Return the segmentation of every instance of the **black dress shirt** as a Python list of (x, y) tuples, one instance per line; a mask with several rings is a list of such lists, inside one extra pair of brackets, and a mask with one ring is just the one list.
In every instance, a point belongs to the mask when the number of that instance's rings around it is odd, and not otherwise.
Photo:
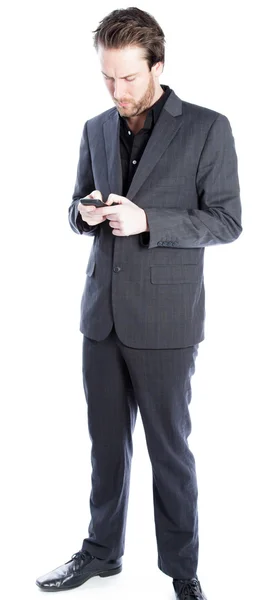
[[(161, 85), (164, 91), (162, 95), (149, 109), (142, 129), (135, 134), (130, 130), (127, 121), (125, 117), (120, 116), (120, 150), (122, 169), (123, 190), (122, 195), (126, 196), (135, 172), (138, 166), (143, 153), (146, 146), (163, 107), (172, 90), (171, 90), (169, 86)], [(139, 238), (140, 244), (143, 246), (149, 246), (150, 233), (147, 231), (140, 233)]]
[(155, 124), (166, 101), (172, 91), (169, 86), (161, 85), (164, 91), (162, 95), (149, 109), (142, 129), (136, 134), (131, 131), (128, 125), (127, 118), (120, 116), (120, 150), (122, 169), (123, 190), (121, 195), (126, 196), (135, 172), (139, 164), (142, 155), (150, 137)]

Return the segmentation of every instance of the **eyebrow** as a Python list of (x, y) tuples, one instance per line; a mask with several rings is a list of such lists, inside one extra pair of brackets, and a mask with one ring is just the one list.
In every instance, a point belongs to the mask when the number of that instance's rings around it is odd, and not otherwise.
[[(139, 73), (134, 73), (120, 78), (120, 79), (124, 79), (130, 77), (131, 77), (138, 74)], [(109, 79), (113, 79), (113, 78), (108, 76), (107, 74), (102, 71), (102, 74), (109, 78)]]

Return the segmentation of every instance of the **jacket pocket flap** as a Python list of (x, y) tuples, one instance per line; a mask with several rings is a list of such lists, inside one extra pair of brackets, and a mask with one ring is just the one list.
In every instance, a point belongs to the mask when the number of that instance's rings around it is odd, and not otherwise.
[(150, 275), (151, 283), (156, 284), (167, 284), (190, 283), (198, 283), (201, 277), (200, 269), (195, 265), (154, 265), (150, 267)]

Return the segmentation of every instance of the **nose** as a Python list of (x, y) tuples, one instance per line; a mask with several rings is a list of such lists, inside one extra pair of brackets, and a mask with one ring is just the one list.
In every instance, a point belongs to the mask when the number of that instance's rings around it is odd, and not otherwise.
[(121, 80), (114, 82), (114, 97), (116, 100), (120, 100), (124, 98), (125, 96), (126, 90), (126, 86), (125, 81)]

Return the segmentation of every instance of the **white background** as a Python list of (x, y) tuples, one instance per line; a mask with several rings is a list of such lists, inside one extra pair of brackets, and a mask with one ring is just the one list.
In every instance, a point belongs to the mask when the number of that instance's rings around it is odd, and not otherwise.
[[(11, 2), (2, 8), (1, 29), (2, 87), (1, 131), (2, 199), (1, 250), (1, 525), (1, 588), (6, 598), (35, 597), (42, 593), (35, 585), (35, 578), (67, 561), (80, 548), (89, 524), (90, 452), (85, 401), (81, 376), (82, 335), (79, 331), (79, 310), (92, 238), (74, 234), (68, 224), (68, 211), (74, 187), (80, 140), (85, 121), (112, 106), (92, 43), (92, 32), (106, 13), (128, 5), (106, 2), (49, 0), (45, 2)], [(234, 244), (207, 248), (205, 266), (206, 296), (206, 340), (201, 344), (193, 384), (193, 397), (191, 405), (192, 433), (188, 441), (196, 459), (199, 490), (199, 522), (200, 544), (198, 575), (208, 600), (251, 599), (271, 596), (268, 574), (271, 570), (271, 417), (271, 290), (271, 98), (268, 93), (269, 67), (269, 36), (268, 3), (206, 1), (202, 2), (140, 2), (136, 5), (156, 16), (166, 35), (166, 65), (160, 82), (169, 85), (182, 99), (220, 111), (229, 118), (234, 134), (239, 163), (244, 233)], [(134, 437), (134, 453), (123, 572), (117, 577), (103, 580), (97, 577), (67, 594), (70, 598), (174, 599), (171, 579), (158, 570), (154, 527), (151, 470), (139, 414)]]

